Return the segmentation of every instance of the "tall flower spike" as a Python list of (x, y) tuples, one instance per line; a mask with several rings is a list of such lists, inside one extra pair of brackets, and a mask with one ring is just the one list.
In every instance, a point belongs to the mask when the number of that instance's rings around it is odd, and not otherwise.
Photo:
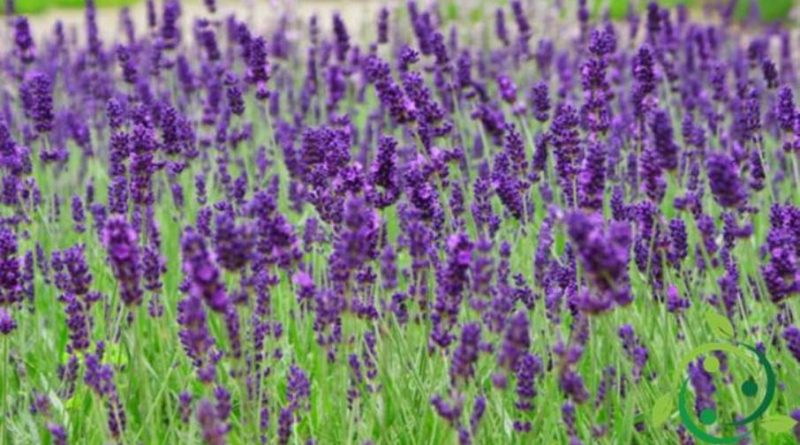
[(40, 133), (47, 133), (53, 129), (54, 114), (53, 112), (52, 83), (50, 77), (46, 74), (42, 72), (31, 72), (22, 86), (23, 104), (29, 117), (33, 120), (36, 131)]
[(4, 335), (8, 335), (15, 330), (17, 326), (16, 322), (10, 314), (4, 307), (0, 307), (0, 334)]
[(731, 208), (736, 208), (742, 205), (747, 197), (746, 192), (739, 175), (738, 169), (733, 159), (727, 154), (723, 152), (714, 152), (709, 154), (706, 160), (706, 165), (709, 181), (709, 185), (716, 201), (724, 207)]
[(787, 85), (783, 85), (778, 92), (778, 98), (775, 111), (781, 129), (785, 132), (793, 132), (798, 112), (795, 106), (794, 96), (792, 88)]
[(122, 215), (115, 215), (108, 218), (104, 226), (104, 241), (113, 273), (120, 287), (120, 295), (125, 304), (131, 306), (141, 304), (143, 291), (140, 286), (140, 270), (139, 251), (136, 233)]
[(203, 301), (214, 311), (221, 313), (226, 311), (229, 301), (224, 285), (221, 279), (221, 274), (211, 253), (207, 248), (205, 239), (191, 227), (187, 227), (184, 231), (181, 242), (184, 275), (190, 287), (189, 291), (190, 295)]
[(631, 238), (630, 229), (626, 223), (612, 222), (605, 230), (603, 218), (597, 214), (587, 215), (580, 211), (574, 211), (566, 217), (567, 231), (577, 250), (578, 257), (589, 279), (594, 292), (585, 294), (578, 304), (579, 308), (590, 313), (599, 312), (610, 309), (612, 303), (626, 305), (631, 301), (631, 297), (627, 271)]
[(462, 329), (461, 342), (454, 353), (450, 371), (451, 380), (455, 383), (460, 380), (467, 381), (473, 377), (475, 372), (475, 367), (480, 351), (480, 340), (481, 328), (479, 323), (467, 323)]
[(345, 24), (340, 15), (337, 12), (333, 17), (333, 29), (335, 36), (335, 48), (337, 60), (341, 63), (344, 62), (350, 47), (349, 36)]
[(17, 56), (24, 65), (31, 64), (35, 58), (35, 44), (31, 32), (27, 17), (20, 16), (15, 19), (14, 24), (14, 39), (15, 49)]
[(544, 123), (549, 119), (549, 114), (551, 106), (549, 96), (549, 89), (547, 84), (543, 81), (539, 81), (531, 88), (530, 99), (534, 116), (537, 121)]
[(678, 148), (673, 139), (673, 130), (670, 117), (667, 111), (659, 110), (654, 113), (653, 120), (651, 127), (653, 133), (655, 150), (658, 154), (660, 166), (665, 170), (674, 171), (678, 166)]
[(605, 189), (606, 157), (606, 148), (601, 142), (591, 142), (587, 150), (587, 154), (584, 161), (579, 178), (579, 198), (580, 206), (587, 209), (596, 210), (602, 210)]
[(9, 306), (22, 300), (22, 276), (18, 254), (18, 246), (16, 236), (12, 230), (4, 226), (0, 226), (0, 307), (5, 306)]
[(178, 323), (181, 327), (179, 338), (186, 354), (193, 361), (199, 378), (204, 382), (214, 381), (215, 371), (214, 363), (209, 359), (211, 349), (215, 342), (208, 329), (206, 312), (201, 301), (195, 297), (189, 295), (178, 303)]
[(206, 399), (204, 399), (199, 402), (197, 409), (197, 419), (202, 431), (203, 440), (206, 445), (222, 445), (226, 444), (227, 426), (218, 417), (217, 411), (213, 403)]
[(388, 43), (389, 39), (389, 18), (390, 14), (388, 9), (386, 7), (382, 7), (379, 13), (378, 22), (378, 35), (377, 42), (380, 44), (384, 44)]
[(782, 336), (786, 342), (787, 348), (794, 358), (800, 363), (800, 329), (794, 326), (788, 326), (784, 331)]

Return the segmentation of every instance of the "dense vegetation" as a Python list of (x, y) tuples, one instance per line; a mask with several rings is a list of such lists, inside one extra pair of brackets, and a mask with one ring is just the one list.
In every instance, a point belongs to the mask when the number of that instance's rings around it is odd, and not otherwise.
[[(800, 438), (800, 336), (797, 296), (800, 291), (800, 117), (796, 104), (795, 35), (785, 28), (735, 24), (731, 7), (716, 8), (696, 23), (685, 8), (664, 9), (654, 4), (616, 24), (590, 13), (586, 3), (532, 8), (516, 0), (487, 17), (413, 3), (381, 11), (366, 36), (354, 34), (339, 14), (303, 22), (286, 14), (264, 29), (241, 17), (221, 17), (210, 0), (203, 18), (192, 20), (177, 0), (166, 0), (162, 8), (149, 1), (145, 29), (137, 29), (126, 9), (115, 41), (103, 40), (92, 1), (87, 7), (85, 27), (74, 34), (60, 24), (37, 40), (25, 16), (8, 17), (13, 44), (2, 46), (0, 109), (0, 411), (0, 444), (209, 444), (696, 443), (679, 416), (677, 393), (688, 378), (688, 411), (708, 434), (750, 444), (789, 444)], [(683, 356), (706, 342), (754, 346), (774, 367), (778, 389), (763, 419), (738, 427), (731, 423), (752, 413), (769, 388), (758, 360), (720, 350), (703, 353), (681, 370)]]

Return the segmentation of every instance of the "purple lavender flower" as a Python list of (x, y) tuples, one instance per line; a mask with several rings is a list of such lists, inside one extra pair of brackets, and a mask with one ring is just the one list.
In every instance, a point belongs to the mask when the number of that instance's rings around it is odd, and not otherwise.
[(606, 149), (600, 142), (593, 142), (588, 146), (586, 155), (578, 178), (579, 196), (579, 203), (582, 208), (598, 211), (602, 209), (605, 189), (606, 157)]
[(287, 377), (287, 396), (288, 406), (294, 411), (308, 409), (309, 397), (310, 397), (311, 385), (304, 371), (296, 365), (291, 365)]
[(796, 409), (791, 412), (791, 413), (790, 417), (798, 423), (793, 427), (793, 433), (796, 439), (796, 440), (800, 440), (800, 409)]
[[(511, 170), (511, 161), (506, 153), (499, 153), (495, 158), (492, 174), (492, 181), (496, 192), (501, 201), (510, 214), (516, 219), (523, 219), (524, 215), (524, 207), (522, 194), (523, 188), (514, 174)], [(516, 162), (515, 166), (520, 166)]]
[[(164, 2), (162, 18), (161, 35), (165, 48), (169, 50), (176, 48), (180, 42), (181, 34), (178, 22), (182, 11), (181, 10), (180, 2), (176, 0), (168, 0)], [(155, 20), (150, 20), (151, 27), (155, 27)], [(153, 18), (155, 18), (155, 14), (153, 14)]]
[(529, 322), (527, 317), (523, 311), (518, 311), (509, 320), (506, 328), (502, 344), (497, 356), (498, 364), (499, 365), (513, 372), (517, 369), (520, 362), (528, 351), (530, 347)]
[(402, 72), (408, 71), (409, 67), (419, 61), (420, 54), (412, 48), (406, 45), (401, 48), (400, 53), (398, 59), (398, 70)]
[(467, 235), (463, 233), (456, 233), (447, 238), (447, 262), (437, 270), (437, 292), (432, 319), (433, 328), (431, 332), (431, 340), (442, 348), (446, 348), (453, 339), (451, 331), (456, 322), (463, 297), (463, 292), (468, 284), (468, 271), (471, 260), (472, 243)]
[(211, 349), (215, 342), (208, 330), (206, 313), (201, 300), (190, 295), (178, 303), (178, 322), (181, 327), (179, 337), (185, 352), (193, 361), (201, 380), (208, 382), (213, 380), (215, 371), (214, 362), (210, 359)]
[(0, 226), (0, 307), (6, 306), (10, 306), (22, 300), (22, 274), (18, 257), (18, 247), (16, 235), (8, 228), (4, 226)]
[(706, 166), (708, 173), (709, 181), (709, 185), (716, 201), (724, 207), (731, 208), (736, 208), (743, 204), (747, 197), (746, 192), (741, 181), (737, 167), (732, 158), (727, 154), (723, 152), (714, 152), (709, 154), (706, 160)]
[(502, 42), (504, 46), (509, 46), (510, 44), (505, 18), (504, 10), (501, 8), (497, 8), (495, 12), (495, 33), (498, 39)]
[(238, 84), (239, 80), (234, 73), (230, 72), (224, 76), (224, 83), (227, 87), (226, 94), (227, 92), (228, 105), (231, 113), (235, 115), (240, 116), (245, 112), (245, 105), (241, 90)]
[(673, 139), (673, 131), (669, 115), (664, 110), (659, 110), (654, 113), (651, 128), (653, 134), (655, 151), (658, 155), (659, 163), (662, 169), (670, 171), (675, 170), (678, 166), (678, 148)]
[(68, 439), (66, 430), (60, 425), (53, 422), (47, 422), (47, 428), (51, 435), (53, 445), (68, 445)]
[(677, 289), (674, 285), (670, 285), (667, 290), (667, 307), (669, 312), (674, 313), (678, 313), (682, 312), (690, 306), (690, 301), (681, 297)]
[(550, 131), (552, 136), (551, 140), (555, 149), (556, 167), (568, 203), (574, 203), (574, 197), (573, 182), (578, 169), (576, 162), (580, 152), (580, 144), (579, 135), (577, 129), (579, 122), (576, 109), (570, 104), (562, 103), (557, 106), (553, 122), (550, 128)]
[(531, 89), (530, 100), (534, 116), (538, 121), (544, 123), (549, 119), (549, 114), (551, 106), (549, 96), (549, 89), (547, 84), (543, 81), (536, 82)]
[(769, 254), (768, 262), (760, 267), (771, 299), (775, 302), (780, 302), (800, 291), (800, 281), (797, 276), (799, 265), (797, 246), (798, 232), (797, 228), (800, 223), (800, 212), (794, 206), (782, 206), (777, 204), (772, 207), (770, 214), (770, 221), (771, 225), (766, 244), (762, 247), (763, 251)]
[(333, 17), (333, 29), (335, 36), (335, 47), (337, 60), (340, 62), (344, 62), (348, 52), (350, 49), (350, 39), (344, 22), (339, 14), (335, 13)]
[(31, 64), (35, 59), (35, 44), (30, 29), (28, 18), (20, 16), (14, 20), (14, 37), (15, 51), (20, 60), (24, 64)]
[(26, 114), (33, 120), (36, 131), (40, 133), (49, 133), (53, 128), (54, 117), (53, 106), (53, 95), (51, 79), (46, 73), (36, 71), (29, 73), (21, 88), (23, 97), (23, 105), (26, 109)]
[(292, 427), (294, 420), (292, 410), (285, 408), (280, 411), (278, 422), (278, 443), (282, 445), (288, 444), (292, 431)]
[(124, 81), (129, 84), (134, 85), (137, 81), (137, 76), (138, 72), (137, 67), (137, 60), (134, 59), (129, 48), (125, 46), (119, 45), (116, 50), (116, 54), (117, 60), (122, 71)]
[(633, 363), (633, 369), (632, 371), (635, 383), (639, 382), (642, 376), (643, 369), (647, 362), (649, 355), (647, 348), (641, 343), (641, 339), (636, 336), (632, 326), (626, 324), (619, 328), (618, 334), (623, 344), (623, 349)]
[(589, 313), (609, 309), (611, 301), (624, 306), (632, 300), (627, 272), (631, 237), (630, 229), (626, 223), (613, 222), (608, 225), (608, 229), (603, 228), (604, 224), (601, 217), (597, 214), (587, 215), (578, 210), (567, 215), (567, 232), (575, 244), (580, 261), (594, 288), (596, 295), (587, 294), (580, 305)]
[(795, 326), (788, 326), (784, 331), (782, 336), (786, 342), (787, 348), (794, 358), (800, 363), (800, 330)]
[(683, 220), (679, 218), (675, 218), (670, 221), (669, 225), (671, 246), (670, 247), (669, 259), (676, 267), (680, 267), (680, 262), (686, 258), (688, 254), (688, 248), (686, 228)]
[(378, 150), (376, 158), (370, 170), (370, 181), (373, 188), (368, 193), (370, 200), (379, 209), (389, 207), (399, 199), (401, 192), (398, 181), (396, 170), (397, 157), (396, 153), (397, 141), (390, 137), (386, 136), (381, 136), (378, 143)]
[(120, 401), (116, 385), (114, 382), (114, 371), (111, 365), (101, 363), (103, 348), (100, 341), (97, 346), (98, 352), (91, 354), (86, 354), (85, 358), (86, 370), (84, 374), (84, 382), (99, 396), (105, 399), (108, 415), (108, 424), (112, 437), (118, 439), (126, 428), (126, 415)]
[(461, 380), (466, 382), (474, 376), (474, 368), (480, 352), (479, 345), (481, 340), (480, 335), (481, 331), (480, 324), (476, 323), (467, 323), (462, 329), (461, 341), (454, 353), (450, 371), (451, 379), (454, 383)]
[(508, 75), (502, 74), (497, 77), (497, 83), (500, 95), (503, 100), (508, 103), (512, 104), (516, 101), (517, 89), (516, 85)]
[(647, 109), (647, 105), (645, 101), (656, 89), (656, 81), (654, 67), (654, 56), (649, 46), (642, 46), (634, 58), (632, 66), (633, 76), (636, 81), (632, 99), (636, 114), (639, 119), (643, 119), (643, 112)]
[(445, 400), (439, 395), (434, 395), (430, 401), (439, 416), (454, 426), (459, 424), (461, 415), (463, 411), (463, 398), (458, 396), (449, 402)]
[(559, 386), (562, 392), (563, 392), (574, 401), (578, 403), (582, 403), (589, 399), (590, 394), (586, 388), (582, 376), (572, 369), (566, 369), (561, 375), (559, 379)]
[(189, 294), (198, 300), (204, 301), (211, 309), (217, 312), (224, 313), (229, 303), (229, 299), (224, 285), (221, 280), (221, 274), (211, 253), (207, 248), (205, 239), (191, 227), (186, 227), (181, 238), (181, 248), (183, 260), (183, 272), (189, 286)]
[(794, 129), (798, 112), (795, 105), (793, 89), (787, 85), (783, 85), (778, 92), (778, 95), (775, 112), (777, 116), (778, 122), (781, 130), (785, 132), (792, 132)]
[(15, 330), (17, 326), (16, 322), (6, 309), (6, 308), (0, 306), (0, 334), (4, 335), (8, 335)]
[(95, 57), (100, 57), (100, 53), (102, 52), (102, 41), (100, 40), (96, 17), (96, 8), (94, 0), (87, 0), (86, 3), (85, 14), (86, 30), (87, 44), (89, 51), (89, 53)]
[(535, 379), (543, 373), (543, 365), (540, 359), (536, 356), (530, 353), (526, 353), (520, 361), (516, 370), (517, 382), (517, 392), (518, 400), (515, 404), (516, 408), (522, 411), (529, 411), (533, 409), (533, 400), (537, 394), (535, 386)]
[(181, 420), (185, 425), (189, 422), (191, 414), (192, 408), (192, 396), (188, 391), (183, 391), (179, 394), (180, 416)]
[(379, 13), (378, 20), (378, 33), (377, 42), (380, 44), (384, 44), (388, 43), (389, 39), (389, 11), (386, 7), (382, 7)]
[(778, 85), (778, 71), (773, 61), (769, 59), (765, 58), (762, 62), (762, 73), (768, 89), (775, 89)]
[(154, 155), (157, 145), (152, 129), (145, 125), (138, 124), (134, 127), (131, 139), (132, 152), (130, 170), (131, 179), (129, 184), (131, 197), (133, 202), (141, 206), (147, 206), (151, 205), (155, 202), (155, 198), (152, 188), (152, 177), (155, 172)]
[(517, 0), (511, 0), (511, 7), (517, 26), (519, 33), (518, 40), (519, 50), (521, 54), (528, 54), (528, 41), (532, 33), (532, 30), (523, 10), (521, 1)]
[(71, 209), (72, 217), (74, 225), (74, 229), (77, 233), (81, 233), (85, 232), (85, 214), (83, 204), (79, 195), (73, 195), (71, 205)]
[(85, 248), (82, 244), (78, 244), (61, 252), (60, 256), (56, 251), (53, 255), (53, 268), (56, 276), (55, 279), (57, 287), (64, 292), (76, 294), (82, 298), (86, 298), (90, 291), (90, 286), (92, 281), (92, 277), (84, 253)]
[(77, 298), (74, 294), (67, 293), (61, 296), (60, 300), (65, 306), (64, 310), (67, 317), (67, 324), (69, 331), (69, 336), (70, 342), (68, 348), (68, 352), (79, 351), (88, 348), (90, 344), (89, 335), (89, 328), (88, 321), (84, 306)]
[(213, 403), (207, 399), (203, 399), (198, 403), (197, 412), (197, 420), (201, 427), (204, 443), (208, 445), (224, 445), (226, 443), (227, 426), (218, 417), (217, 411)]
[(236, 225), (231, 215), (225, 213), (221, 213), (216, 217), (214, 241), (217, 257), (221, 266), (227, 270), (236, 271), (244, 267), (251, 258), (251, 254), (254, 240), (251, 227), (247, 225)]
[(103, 241), (108, 253), (108, 258), (120, 289), (120, 296), (127, 306), (135, 306), (141, 303), (143, 294), (140, 284), (140, 258), (136, 233), (130, 225), (122, 215), (115, 215), (108, 218), (104, 225)]
[(700, 358), (695, 362), (689, 364), (689, 379), (695, 393), (695, 408), (697, 416), (705, 409), (715, 409), (716, 405), (713, 396), (716, 391), (716, 387), (713, 380), (713, 376), (706, 371), (703, 366), (704, 359)]

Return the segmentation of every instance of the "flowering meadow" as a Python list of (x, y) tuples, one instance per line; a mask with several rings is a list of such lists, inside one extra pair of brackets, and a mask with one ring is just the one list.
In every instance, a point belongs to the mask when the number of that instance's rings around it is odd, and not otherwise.
[[(25, 16), (6, 15), (0, 54), (0, 445), (23, 444), (700, 444), (707, 436), (739, 444), (794, 444), (800, 437), (800, 124), (796, 34), (786, 27), (733, 20), (733, 1), (699, 10), (648, 5), (616, 22), (583, 1), (554, 3), (513, 1), (474, 9), (411, 1), (382, 8), (360, 33), (339, 14), (301, 18), (288, 12), (260, 25), (254, 18), (274, 12), (260, 5), (246, 18), (222, 14), (211, 0), (191, 12), (177, 0), (146, 3), (146, 18), (121, 10), (118, 33), (106, 33), (90, 0), (82, 27), (39, 30)], [(686, 355), (707, 343), (729, 345), (694, 356)]]

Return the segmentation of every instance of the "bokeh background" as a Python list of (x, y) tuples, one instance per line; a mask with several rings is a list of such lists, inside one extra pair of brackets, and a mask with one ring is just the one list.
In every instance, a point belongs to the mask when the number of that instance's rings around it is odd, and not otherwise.
[[(696, 10), (715, 3), (735, 3), (736, 17), (741, 20), (756, 18), (765, 22), (788, 21), (793, 20), (792, 11), (796, 0), (662, 0), (658, 3), (668, 6), (684, 4)], [(353, 18), (366, 17), (362, 8), (377, 3), (387, 3), (376, 0), (228, 0), (219, 2), (223, 8), (235, 9), (253, 6), (292, 8), (303, 10), (315, 10), (333, 8), (352, 10)], [(81, 9), (86, 3), (82, 0), (4, 0), (6, 14), (12, 4), (16, 13), (42, 16), (53, 15), (65, 15), (68, 19), (71, 15), (70, 10)], [(607, 10), (617, 19), (623, 18), (629, 8), (642, 8), (647, 2), (636, 0), (588, 0), (594, 12)], [(498, 0), (447, 0), (438, 2), (457, 11), (474, 11), (475, 7), (487, 6), (490, 12), (496, 4), (504, 4), (508, 1)], [(95, 0), (98, 7), (109, 9), (140, 6), (145, 0)], [(535, 4), (562, 3), (570, 0), (530, 0), (526, 3)], [(187, 0), (182, 3), (189, 6), (202, 7), (202, 0)], [(398, 0), (389, 3), (400, 3)]]

